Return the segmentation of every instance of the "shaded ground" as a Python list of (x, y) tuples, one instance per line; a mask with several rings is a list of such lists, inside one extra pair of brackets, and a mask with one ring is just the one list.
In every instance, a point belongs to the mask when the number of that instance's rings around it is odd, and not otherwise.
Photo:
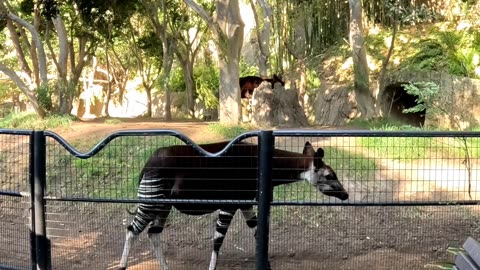
[[(272, 212), (270, 247), (270, 256), (273, 269), (360, 269), (424, 269), (426, 264), (441, 260), (451, 260), (452, 256), (445, 251), (448, 246), (460, 246), (468, 236), (479, 237), (479, 207), (464, 207), (451, 205), (435, 207), (359, 207), (355, 206), (333, 207), (273, 207)], [(47, 206), (48, 234), (52, 242), (52, 259), (53, 269), (67, 270), (82, 269), (116, 269), (122, 250), (126, 225), (133, 218), (126, 213), (125, 208), (133, 205), (56, 202), (49, 201)], [(168, 261), (172, 269), (207, 269), (212, 245), (215, 217), (211, 215), (194, 217), (174, 213), (162, 235)], [(76, 123), (70, 128), (54, 130), (68, 141), (80, 146), (81, 151), (86, 151), (106, 136), (117, 130), (128, 129), (172, 129), (181, 132), (196, 142), (220, 140), (219, 136), (209, 132), (207, 123), (195, 122), (168, 123), (153, 121), (126, 120), (118, 124), (107, 124), (96, 121)], [(28, 199), (21, 201), (0, 195), (0, 263), (26, 268), (29, 264), (28, 227)], [(246, 226), (242, 216), (237, 214), (228, 234), (220, 256), (219, 269), (255, 269), (255, 253), (254, 232)], [(143, 234), (134, 246), (129, 262), (130, 269), (159, 269), (150, 249), (147, 237)], [(372, 191), (370, 186), (354, 186), (351, 180), (347, 186), (352, 193), (352, 199), (369, 193), (385, 191), (378, 186)], [(390, 185), (382, 188), (388, 189), (389, 194), (400, 193), (399, 186)], [(1, 169), (2, 181), (12, 172)]]

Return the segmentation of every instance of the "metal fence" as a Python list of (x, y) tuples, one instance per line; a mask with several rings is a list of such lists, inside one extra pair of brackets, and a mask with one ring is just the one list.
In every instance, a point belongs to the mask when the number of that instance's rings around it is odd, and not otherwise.
[[(231, 141), (228, 148), (246, 141), (259, 145), (259, 153), (247, 158), (259, 158), (258, 163), (246, 165), (245, 170), (254, 169), (259, 172), (255, 178), (257, 199), (250, 201), (220, 201), (225, 205), (254, 205), (258, 215), (257, 232), (249, 227), (240, 213), (234, 216), (218, 258), (218, 269), (266, 269), (269, 258), (272, 269), (423, 269), (430, 263), (454, 259), (445, 249), (461, 246), (468, 236), (479, 239), (479, 180), (480, 134), (475, 132), (414, 132), (278, 130), (246, 133)], [(174, 145), (190, 145), (205, 155), (222, 159), (232, 175), (242, 175), (237, 166), (231, 166), (228, 152), (219, 147), (212, 147), (214, 154), (196, 148), (196, 144), (175, 131), (163, 130), (120, 131), (107, 137), (86, 153), (79, 152), (59, 136), (49, 131), (0, 130), (0, 269), (117, 269), (122, 253), (126, 228), (133, 218), (125, 209), (134, 209), (137, 202), (138, 177), (147, 160), (157, 148)], [(202, 215), (185, 215), (173, 209), (162, 235), (162, 243), (170, 269), (207, 269), (211, 258), (217, 213)], [(325, 162), (333, 168), (349, 194), (347, 202), (325, 196), (304, 180), (271, 188), (272, 158), (271, 146), (294, 153), (301, 153), (306, 141), (325, 152)], [(146, 234), (141, 234), (131, 250), (127, 269), (159, 269), (159, 265), (152, 252)], [(193, 166), (210, 166), (208, 162), (203, 164), (191, 163), (197, 157), (183, 160), (182, 170), (189, 170)], [(191, 208), (208, 201), (160, 201), (164, 203), (182, 203)]]

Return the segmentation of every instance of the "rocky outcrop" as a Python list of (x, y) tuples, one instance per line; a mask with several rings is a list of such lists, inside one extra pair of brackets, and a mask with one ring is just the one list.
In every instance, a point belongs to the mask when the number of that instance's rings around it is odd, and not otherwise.
[(303, 110), (298, 101), (298, 96), (297, 92), (291, 89), (286, 89), (279, 84), (275, 84), (274, 89), (271, 89), (271, 85), (267, 82), (263, 82), (254, 92), (252, 99), (252, 122), (254, 125), (272, 127), (274, 126), (289, 127), (308, 126), (308, 121)]

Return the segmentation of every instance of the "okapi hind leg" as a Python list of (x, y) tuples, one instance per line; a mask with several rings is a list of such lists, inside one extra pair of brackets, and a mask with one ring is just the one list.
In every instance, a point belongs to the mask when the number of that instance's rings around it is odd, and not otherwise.
[(149, 228), (147, 233), (151, 243), (153, 251), (156, 257), (160, 264), (162, 270), (168, 270), (168, 266), (166, 260), (165, 255), (162, 248), (161, 241), (160, 237), (167, 219), (170, 210), (166, 210), (154, 220), (153, 224)]
[(235, 211), (226, 211), (220, 210), (218, 218), (216, 224), (215, 232), (213, 240), (214, 244), (213, 250), (209, 266), (209, 270), (215, 270), (216, 268), (218, 256), (219, 251), (223, 243), (224, 239), (229, 227), (235, 213)]
[(126, 236), (125, 245), (124, 243), (124, 248), (121, 259), (120, 261), (118, 270), (125, 270), (127, 265), (127, 261), (129, 253), (134, 241), (138, 238), (138, 234), (134, 234), (134, 232), (130, 230), (128, 230)]

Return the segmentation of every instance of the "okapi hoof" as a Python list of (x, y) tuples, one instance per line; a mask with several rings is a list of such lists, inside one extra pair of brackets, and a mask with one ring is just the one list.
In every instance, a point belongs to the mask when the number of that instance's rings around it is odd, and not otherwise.
[(119, 267), (118, 270), (126, 270), (126, 267)]

